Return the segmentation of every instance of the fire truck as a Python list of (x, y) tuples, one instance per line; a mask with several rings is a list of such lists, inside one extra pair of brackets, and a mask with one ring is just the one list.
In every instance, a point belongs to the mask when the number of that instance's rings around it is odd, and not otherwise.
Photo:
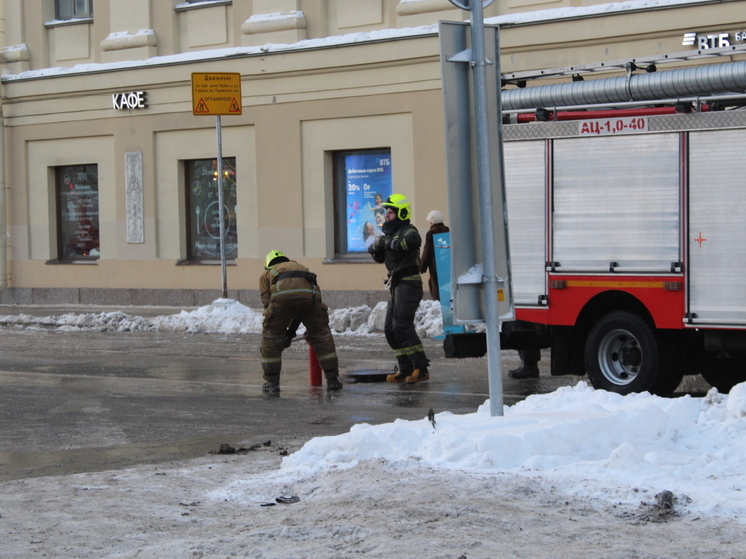
[[(663, 395), (674, 391), (685, 375), (699, 375), (722, 392), (746, 380), (746, 61), (728, 61), (686, 66), (673, 70), (659, 70), (651, 60), (626, 61), (627, 76), (584, 80), (570, 68), (564, 70), (575, 79), (549, 85), (511, 88), (510, 84), (525, 85), (526, 76), (503, 75), (502, 103), (504, 175), (515, 320), (502, 324), (501, 346), (506, 349), (551, 348), (551, 375), (587, 375), (594, 387), (623, 394), (646, 391)], [(730, 54), (721, 48), (703, 54)]]

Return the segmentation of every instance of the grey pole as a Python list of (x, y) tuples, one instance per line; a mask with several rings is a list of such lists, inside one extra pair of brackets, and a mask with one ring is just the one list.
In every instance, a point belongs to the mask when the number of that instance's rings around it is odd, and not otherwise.
[[(480, 208), (481, 236), (483, 263), (483, 275), (482, 280), (484, 292), (489, 391), (491, 416), (503, 416), (503, 395), (499, 328), (498, 279), (496, 273), (496, 257), (495, 234), (493, 214), (492, 179), (490, 163), (490, 145), (487, 96), (486, 65), (494, 62), (488, 61), (485, 55), (483, 9), (482, 0), (470, 1), (463, 5), (456, 0), (450, 0), (453, 4), (463, 9), (469, 9), (471, 13), (471, 29), (474, 109), (477, 156), (477, 167)], [(484, 5), (492, 4), (492, 0), (487, 0)]]
[(220, 237), (219, 242), (221, 266), (222, 288), (221, 298), (227, 298), (227, 283), (226, 264), (225, 245), (224, 241), (225, 237), (224, 202), (223, 183), (222, 139), (221, 116), (217, 114), (216, 119), (217, 149), (217, 172), (218, 174), (217, 181), (219, 212), (219, 233)]

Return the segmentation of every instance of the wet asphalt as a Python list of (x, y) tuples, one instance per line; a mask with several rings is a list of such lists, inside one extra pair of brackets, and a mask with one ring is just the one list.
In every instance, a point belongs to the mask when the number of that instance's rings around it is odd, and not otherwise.
[[(266, 444), (281, 453), (295, 450), (312, 437), (342, 434), (358, 423), (381, 424), (401, 419), (418, 420), (430, 412), (472, 413), (489, 398), (486, 358), (445, 359), (441, 340), (423, 340), (430, 361), (431, 380), (415, 385), (355, 381), (343, 376), (344, 388), (339, 393), (310, 385), (308, 347), (301, 339), (284, 352), (280, 394), (263, 394), (258, 334), (196, 334), (165, 332), (98, 332), (0, 326), (0, 480), (105, 470), (205, 456), (226, 444), (236, 449)], [(381, 376), (393, 368), (393, 356), (382, 336), (335, 336), (342, 372), (360, 378), (361, 370)], [(519, 364), (516, 351), (503, 351), (502, 363), (504, 404), (511, 405), (531, 394), (552, 392), (561, 386), (571, 386), (587, 377), (551, 377), (548, 373), (549, 354), (542, 355), (540, 379), (514, 380), (506, 374)], [(24, 314), (47, 316), (73, 312), (101, 312), (108, 309), (85, 307), (0, 307), (0, 316)], [(134, 316), (170, 315), (183, 309), (145, 307), (116, 309)], [(695, 378), (686, 381), (679, 393), (702, 394), (707, 385)]]

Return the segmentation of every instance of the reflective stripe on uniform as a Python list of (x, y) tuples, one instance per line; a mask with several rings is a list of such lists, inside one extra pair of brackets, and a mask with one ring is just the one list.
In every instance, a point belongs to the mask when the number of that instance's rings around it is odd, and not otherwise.
[(399, 348), (394, 351), (395, 356), (406, 356), (415, 354), (424, 351), (423, 347), (420, 343), (415, 345), (402, 348)]
[(338, 357), (337, 356), (336, 352), (332, 352), (324, 355), (318, 356), (317, 357), (318, 360), (321, 361), (332, 359), (336, 359)]
[(270, 364), (273, 363), (281, 363), (281, 357), (276, 357), (278, 358), (262, 358), (262, 363)]

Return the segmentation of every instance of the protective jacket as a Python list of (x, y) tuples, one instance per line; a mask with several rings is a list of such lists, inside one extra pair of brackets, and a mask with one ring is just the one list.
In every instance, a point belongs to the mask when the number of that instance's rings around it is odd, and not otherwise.
[(395, 220), (384, 223), (383, 228), (384, 235), (368, 248), (368, 252), (372, 255), (374, 261), (385, 264), (391, 280), (391, 285), (395, 286), (402, 282), (421, 286), (422, 282), (419, 270), (420, 264), (420, 248), (422, 240), (415, 226), (411, 224), (409, 220)]
[(265, 309), (269, 306), (270, 302), (278, 298), (287, 299), (316, 299), (317, 302), (321, 302), (321, 293), (316, 281), (316, 275), (312, 273), (304, 266), (294, 261), (280, 263), (267, 270), (260, 278), (260, 296)]

